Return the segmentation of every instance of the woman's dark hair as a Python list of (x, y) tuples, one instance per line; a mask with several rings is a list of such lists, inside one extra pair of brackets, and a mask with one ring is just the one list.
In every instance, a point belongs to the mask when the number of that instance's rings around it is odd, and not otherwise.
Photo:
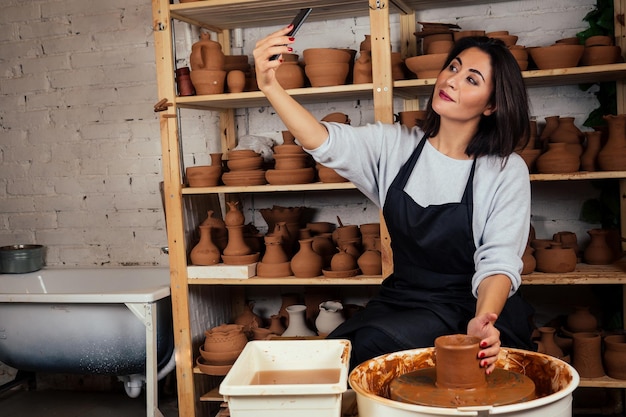
[[(442, 70), (448, 67), (453, 59), (457, 57), (462, 51), (474, 47), (486, 53), (490, 58), (492, 70), (492, 77), (493, 91), (489, 102), (495, 106), (496, 110), (489, 116), (482, 115), (479, 124), (478, 131), (467, 147), (465, 153), (469, 156), (497, 155), (503, 157), (507, 157), (517, 149), (523, 148), (528, 143), (530, 132), (529, 107), (527, 93), (520, 69), (515, 59), (502, 41), (496, 39), (484, 37), (464, 37), (456, 43), (447, 58)], [(438, 133), (440, 125), (440, 116), (432, 109), (432, 94), (426, 109), (426, 119), (422, 128), (428, 138)]]

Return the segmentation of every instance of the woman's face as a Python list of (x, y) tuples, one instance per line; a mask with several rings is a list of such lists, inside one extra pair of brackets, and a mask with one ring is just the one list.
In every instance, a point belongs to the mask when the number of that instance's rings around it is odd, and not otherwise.
[(433, 94), (432, 108), (443, 120), (447, 119), (458, 122), (479, 121), (482, 114), (488, 116), (496, 110), (490, 101), (493, 89), (491, 60), (488, 54), (477, 48), (471, 47), (463, 51), (451, 61), (449, 65), (441, 71), (437, 78)]

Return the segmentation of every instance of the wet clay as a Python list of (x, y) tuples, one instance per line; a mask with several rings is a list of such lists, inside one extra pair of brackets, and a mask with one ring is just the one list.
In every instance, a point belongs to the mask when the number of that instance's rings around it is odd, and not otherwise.
[(478, 357), (480, 338), (463, 335), (450, 335), (440, 337), (435, 340), (435, 366), (421, 369), (402, 374), (390, 382), (388, 398), (397, 401), (428, 406), (451, 407), (494, 405), (503, 405), (527, 401), (535, 398), (535, 383), (529, 378), (519, 373), (503, 369), (497, 369), (488, 376), (480, 365)]
[(302, 370), (270, 370), (258, 371), (253, 376), (250, 385), (270, 385), (293, 384), (333, 384), (338, 382), (340, 378), (340, 369), (330, 369)]

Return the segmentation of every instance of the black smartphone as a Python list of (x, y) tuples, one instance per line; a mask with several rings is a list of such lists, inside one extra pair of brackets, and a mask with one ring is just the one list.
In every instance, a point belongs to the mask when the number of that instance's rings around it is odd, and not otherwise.
[[(292, 30), (286, 35), (290, 37), (295, 35), (302, 25), (311, 12), (313, 8), (302, 8), (296, 16), (291, 23), (293, 26)], [(281, 54), (277, 54), (270, 57), (270, 61), (278, 59)]]

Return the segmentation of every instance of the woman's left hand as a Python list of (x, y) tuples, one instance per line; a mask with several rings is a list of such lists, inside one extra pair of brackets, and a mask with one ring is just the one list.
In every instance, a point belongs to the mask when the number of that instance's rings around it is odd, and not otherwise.
[(495, 363), (498, 357), (501, 345), (500, 338), (500, 331), (494, 325), (498, 315), (494, 313), (486, 313), (477, 316), (471, 319), (468, 324), (467, 331), (467, 335), (477, 337), (481, 339), (480, 344), (480, 350), (478, 354), (480, 361), (480, 366), (485, 368), (486, 374), (491, 374), (495, 368)]

